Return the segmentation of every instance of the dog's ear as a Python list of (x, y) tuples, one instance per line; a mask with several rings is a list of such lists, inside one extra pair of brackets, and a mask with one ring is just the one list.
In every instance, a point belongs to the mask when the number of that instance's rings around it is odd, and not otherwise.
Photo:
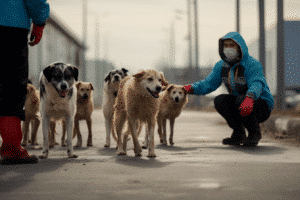
[(82, 83), (81, 81), (80, 81), (75, 84), (75, 85), (78, 90), (79, 88)]
[(53, 75), (54, 68), (51, 66), (46, 67), (43, 71), (43, 73), (46, 78), (48, 82), (51, 82)]
[(123, 74), (124, 72), (124, 77), (128, 75), (128, 73), (127, 75), (128, 70), (124, 68), (122, 68)]
[(167, 91), (170, 92), (174, 86), (174, 84), (172, 84), (167, 87)]
[(90, 85), (91, 90), (94, 90), (93, 84), (91, 82)]
[(144, 76), (145, 72), (143, 71), (142, 71), (138, 73), (133, 75), (133, 77), (138, 78), (140, 78)]
[(110, 79), (111, 71), (105, 78), (105, 82), (112, 80)]
[(166, 82), (163, 72), (159, 72), (161, 73), (162, 82), (162, 86), (168, 86), (169, 83), (168, 82), (167, 80)]
[(78, 80), (79, 71), (77, 67), (71, 66), (72, 68), (72, 75), (75, 79), (77, 82)]

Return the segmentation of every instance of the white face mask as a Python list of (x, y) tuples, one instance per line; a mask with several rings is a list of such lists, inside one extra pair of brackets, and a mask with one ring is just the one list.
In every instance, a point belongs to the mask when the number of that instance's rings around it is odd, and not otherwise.
[(225, 55), (228, 59), (232, 60), (238, 56), (238, 54), (237, 49), (233, 48), (224, 48), (224, 51), (223, 51)]

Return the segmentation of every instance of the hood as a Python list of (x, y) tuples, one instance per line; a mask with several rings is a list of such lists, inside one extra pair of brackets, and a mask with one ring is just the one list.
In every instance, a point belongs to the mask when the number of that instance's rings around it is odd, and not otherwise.
[[(237, 32), (230, 32), (223, 37), (219, 39), (219, 53), (221, 58), (226, 62), (232, 64), (236, 64), (234, 63), (240, 62), (244, 60), (249, 56), (248, 52), (248, 48), (242, 36)], [(229, 62), (223, 52), (223, 43), (225, 39), (231, 39), (237, 43), (239, 45), (241, 53), (241, 58), (233, 63)]]

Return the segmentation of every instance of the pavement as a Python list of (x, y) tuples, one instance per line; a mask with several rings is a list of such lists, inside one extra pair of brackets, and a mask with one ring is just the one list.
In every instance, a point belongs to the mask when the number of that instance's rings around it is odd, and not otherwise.
[[(184, 111), (175, 121), (174, 146), (160, 144), (157, 132), (155, 132), (155, 146), (156, 158), (146, 158), (148, 150), (143, 149), (142, 157), (134, 157), (132, 140), (128, 142), (127, 155), (118, 157), (115, 150), (116, 142), (111, 138), (111, 148), (105, 148), (105, 133), (104, 118), (101, 110), (93, 110), (93, 147), (86, 147), (87, 135), (87, 129), (85, 121), (80, 121), (80, 128), (83, 135), (83, 147), (73, 149), (75, 154), (79, 156), (76, 160), (67, 157), (66, 147), (56, 146), (50, 150), (48, 159), (40, 160), (38, 164), (24, 165), (0, 166), (0, 199), (148, 199), (260, 199), (297, 199), (300, 195), (300, 149), (273, 137), (266, 133), (257, 147), (248, 148), (240, 146), (224, 146), (221, 142), (223, 138), (230, 137), (232, 131), (226, 124), (224, 120), (217, 112)], [(42, 155), (41, 146), (27, 146), (29, 153), (35, 155)], [(60, 142), (62, 126), (58, 124), (56, 141)], [(42, 144), (41, 126), (38, 133), (38, 143)], [(139, 138), (140, 143), (144, 142), (144, 129)], [(169, 122), (166, 129), (169, 137)], [(76, 144), (75, 138), (72, 145)]]

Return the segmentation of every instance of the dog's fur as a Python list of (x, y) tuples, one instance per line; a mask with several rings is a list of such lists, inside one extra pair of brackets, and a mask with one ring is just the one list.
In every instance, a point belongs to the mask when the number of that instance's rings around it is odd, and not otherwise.
[(43, 153), (39, 158), (47, 158), (49, 151), (49, 137), (50, 119), (59, 120), (63, 119), (66, 120), (67, 138), (67, 151), (69, 158), (75, 158), (79, 157), (73, 154), (72, 139), (74, 123), (74, 120), (76, 112), (76, 107), (77, 89), (75, 86), (76, 81), (78, 81), (78, 68), (70, 65), (58, 62), (52, 64), (47, 67), (41, 72), (40, 79), (40, 88), (41, 110), (43, 137), (44, 142), (43, 147)]
[[(82, 136), (80, 132), (79, 123), (80, 120), (86, 120), (88, 129), (88, 133), (87, 146), (93, 146), (92, 139), (92, 113), (94, 109), (93, 96), (93, 92), (94, 88), (92, 84), (93, 83), (85, 82), (81, 82), (81, 81), (76, 83), (77, 93), (77, 111), (75, 117), (74, 125), (73, 140), (77, 135), (77, 143), (74, 147), (81, 147), (82, 145)], [(65, 140), (65, 129), (61, 140), (63, 147)]]
[(161, 143), (165, 144), (166, 145), (167, 144), (166, 137), (166, 122), (168, 118), (170, 121), (170, 136), (169, 141), (171, 145), (174, 145), (173, 138), (175, 120), (180, 114), (183, 108), (184, 108), (188, 101), (187, 93), (186, 92), (181, 85), (176, 85), (172, 84), (168, 86), (168, 87), (165, 91), (161, 93), (160, 98), (160, 106), (158, 116), (157, 114), (158, 134), (159, 134)]
[[(23, 140), (21, 146), (26, 146), (28, 141), (32, 145), (38, 145), (36, 138), (38, 129), (40, 124), (40, 117), (38, 116), (38, 112), (40, 108), (40, 99), (38, 90), (32, 84), (28, 83), (27, 86), (27, 92), (25, 104), (25, 120), (22, 125), (22, 130)], [(28, 137), (29, 128), (29, 124), (31, 124), (31, 141)]]
[[(117, 155), (126, 155), (126, 149), (128, 134), (131, 133), (134, 145), (134, 151), (136, 156), (141, 156), (142, 150), (139, 143), (137, 136), (137, 130), (141, 123), (146, 123), (149, 135), (149, 146), (148, 157), (155, 157), (154, 144), (154, 130), (156, 121), (156, 117), (159, 110), (159, 95), (158, 95), (162, 88), (162, 86), (167, 86), (168, 84), (164, 77), (162, 72), (159, 72), (155, 70), (144, 70), (140, 72), (131, 76), (125, 77), (120, 83), (115, 104), (115, 117), (114, 126), (118, 136), (117, 149)], [(125, 133), (122, 144), (121, 134), (123, 126), (127, 119), (129, 131)]]
[(106, 143), (103, 147), (110, 147), (110, 133), (112, 133), (112, 135), (117, 143), (117, 139), (113, 127), (114, 107), (115, 101), (119, 87), (120, 81), (128, 75), (127, 72), (129, 71), (123, 67), (121, 70), (116, 70), (110, 71), (108, 75), (105, 77), (105, 81), (103, 91), (103, 101), (102, 105), (103, 113), (105, 118), (106, 136)]

